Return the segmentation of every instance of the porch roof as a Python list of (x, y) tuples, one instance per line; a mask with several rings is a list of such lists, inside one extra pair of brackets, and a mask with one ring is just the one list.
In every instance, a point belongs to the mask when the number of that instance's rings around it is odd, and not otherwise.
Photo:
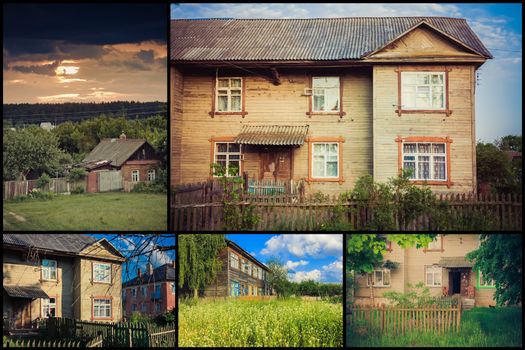
[(302, 145), (306, 138), (309, 126), (307, 125), (243, 125), (242, 129), (235, 139), (235, 142), (240, 144), (263, 145)]
[(438, 265), (442, 267), (449, 268), (470, 268), (474, 266), (474, 263), (466, 260), (465, 257), (442, 257), (439, 262)]
[(50, 298), (41, 288), (36, 286), (32, 287), (11, 286), (3, 285), (5, 290), (10, 297), (34, 299), (39, 298)]

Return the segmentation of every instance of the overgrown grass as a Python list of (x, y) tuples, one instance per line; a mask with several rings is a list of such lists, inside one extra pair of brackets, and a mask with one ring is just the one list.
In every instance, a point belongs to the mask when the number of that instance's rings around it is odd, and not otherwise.
[(68, 196), (59, 196), (47, 201), (3, 201), (3, 218), (4, 230), (22, 230), (26, 231), (39, 230), (165, 230), (167, 226), (167, 194), (132, 193), (118, 192), (111, 192), (107, 193), (90, 193)]
[(200, 300), (196, 303), (180, 303), (179, 308), (179, 346), (184, 347), (330, 347), (343, 347), (343, 331), (342, 304), (333, 304), (321, 301), (308, 301), (294, 298), (285, 300), (257, 301), (244, 301), (234, 300), (214, 301)]
[(383, 335), (376, 330), (365, 332), (360, 331), (355, 328), (349, 328), (347, 336), (347, 345), (351, 347), (522, 347), (522, 308), (513, 307), (511, 308), (476, 308), (464, 311), (461, 322), (461, 327), (459, 333), (452, 332), (447, 334), (441, 335), (429, 332), (425, 333), (414, 332), (403, 335)]

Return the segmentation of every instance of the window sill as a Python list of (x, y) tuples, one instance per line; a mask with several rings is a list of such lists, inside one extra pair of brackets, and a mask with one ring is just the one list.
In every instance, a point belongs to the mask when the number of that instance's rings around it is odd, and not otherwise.
[(426, 285), (426, 287), (431, 288), (441, 288), (444, 286), (432, 286)]
[(92, 284), (101, 284), (108, 285), (112, 285), (112, 283), (110, 282), (101, 282), (93, 281)]
[(344, 178), (342, 177), (338, 177), (340, 178), (307, 178), (306, 181), (309, 182), (339, 182), (339, 184), (342, 184), (344, 182)]
[(396, 113), (400, 116), (403, 114), (444, 114), (448, 117), (452, 114), (452, 110), (447, 109), (433, 110), (426, 110), (420, 109), (422, 110), (406, 109), (396, 109), (395, 112)]
[(310, 117), (316, 115), (336, 115), (342, 118), (342, 117), (346, 115), (346, 112), (342, 111), (327, 112), (317, 111), (312, 111), (310, 112), (306, 112), (306, 115)]
[(215, 116), (219, 116), (226, 115), (224, 116), (231, 115), (239, 115), (243, 117), (243, 118), (249, 113), (244, 111), (234, 112), (219, 112), (215, 111), (214, 113), (213, 111), (208, 113), (212, 118)]
[[(375, 286), (372, 288), (393, 288), (390, 286)], [(367, 287), (368, 288), (370, 288), (369, 284)]]

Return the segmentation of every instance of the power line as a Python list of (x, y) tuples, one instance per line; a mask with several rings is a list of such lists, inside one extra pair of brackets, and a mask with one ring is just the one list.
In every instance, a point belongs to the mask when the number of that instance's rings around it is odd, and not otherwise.
[(522, 50), (509, 50), (505, 49), (493, 48), (489, 48), (489, 50), (505, 51), (510, 52), (522, 53)]
[(18, 115), (9, 115), (9, 117), (23, 117), (28, 116), (47, 115), (51, 115), (49, 114), (57, 115), (72, 114), (72, 113), (76, 114), (89, 113), (99, 113), (116, 112), (123, 111), (128, 112), (129, 110), (133, 110), (137, 109), (140, 110), (138, 111), (146, 109), (142, 106), (140, 107), (122, 108), (118, 109), (108, 110), (93, 110), (74, 112), (76, 111), (67, 112), (53, 113), (55, 112), (39, 113), (34, 114)]

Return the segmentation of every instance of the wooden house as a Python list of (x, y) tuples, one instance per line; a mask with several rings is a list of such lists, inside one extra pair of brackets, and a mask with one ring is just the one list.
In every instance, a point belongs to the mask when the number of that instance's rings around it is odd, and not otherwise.
[(206, 287), (203, 292), (203, 296), (208, 297), (266, 296), (273, 294), (273, 290), (268, 282), (269, 277), (271, 272), (268, 267), (231, 240), (226, 240), (227, 246), (217, 255), (221, 263), (221, 269), (217, 275), (215, 281)]
[(162, 265), (154, 269), (150, 262), (146, 266), (146, 271), (143, 273), (139, 267), (136, 277), (124, 283), (123, 284), (123, 296), (125, 317), (130, 317), (135, 312), (153, 316), (169, 312), (175, 308), (176, 289), (175, 280), (175, 261)]
[(118, 179), (124, 184), (120, 187), (128, 188), (134, 184), (141, 182), (149, 182), (155, 179), (158, 167), (160, 162), (153, 147), (145, 139), (128, 139), (124, 133), (119, 138), (103, 139), (83, 160), (78, 166), (83, 167), (88, 171), (87, 184), (87, 192), (97, 192), (101, 191), (99, 172), (120, 171), (117, 175)]
[(399, 265), (394, 269), (379, 269), (372, 274), (355, 276), (356, 287), (354, 296), (357, 304), (366, 304), (371, 302), (370, 284), (373, 283), (374, 303), (388, 303), (388, 300), (383, 297), (383, 293), (392, 291), (405, 293), (411, 290), (407, 284), (415, 285), (421, 282), (430, 289), (431, 294), (435, 296), (451, 296), (456, 295), (462, 300), (464, 307), (495, 305), (494, 295), (495, 289), (494, 282), (484, 278), (481, 272), (473, 270), (473, 263), (466, 260), (465, 255), (479, 247), (481, 237), (477, 234), (448, 234), (439, 236), (425, 248), (402, 248), (397, 244), (388, 242), (388, 251), (384, 255), (384, 261), (389, 260)]
[(120, 321), (122, 317), (121, 310), (121, 265), (126, 259), (115, 247), (104, 238), (99, 240), (85, 235), (71, 234), (11, 234), (3, 233), (3, 292), (4, 318), (8, 319), (12, 328), (32, 328), (35, 320), (51, 316), (70, 318), (89, 321)]
[(293, 19), (231, 19), (171, 20), (170, 80), (171, 102), (171, 185), (203, 181), (215, 175), (209, 164), (221, 164), (231, 177), (246, 173), (255, 180), (304, 181), (306, 191), (335, 194), (352, 189), (358, 177), (370, 174), (377, 181), (385, 182), (403, 169), (411, 169), (413, 183), (426, 183), (436, 192), (474, 192), (476, 188), (476, 143), (474, 107), (477, 69), (492, 56), (464, 19), (439, 17), (360, 17), (356, 18)]

